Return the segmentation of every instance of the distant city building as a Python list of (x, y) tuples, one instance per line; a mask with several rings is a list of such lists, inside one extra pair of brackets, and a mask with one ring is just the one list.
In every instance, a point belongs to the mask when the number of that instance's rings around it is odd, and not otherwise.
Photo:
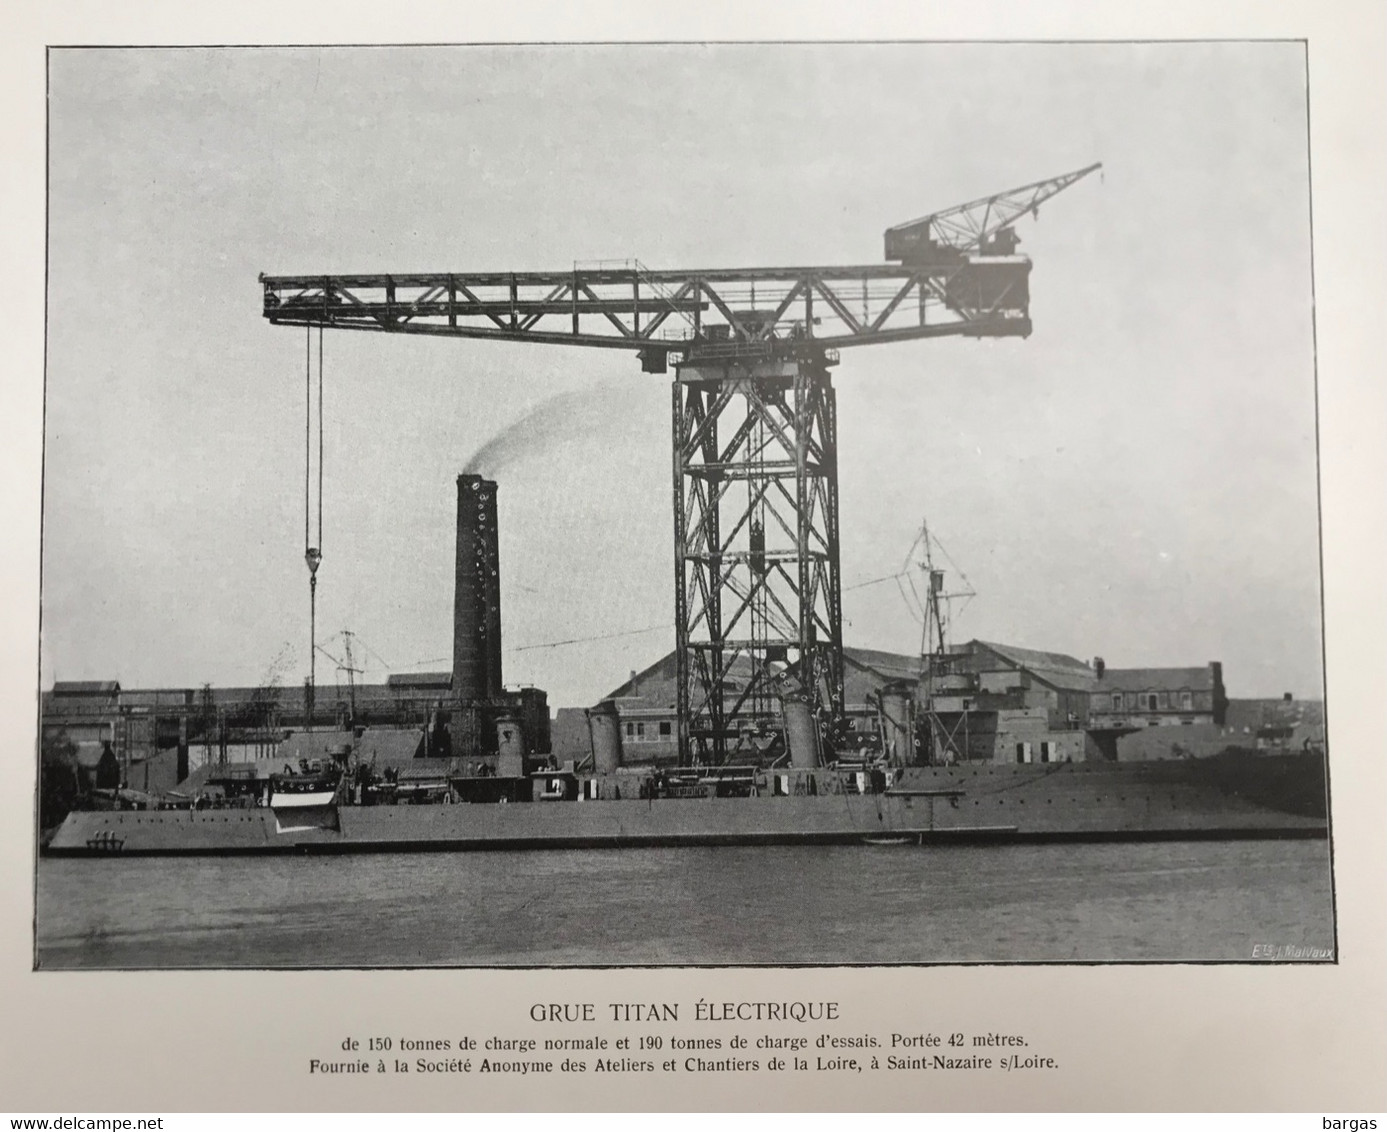
[(1090, 699), (1091, 726), (1099, 728), (1138, 728), (1151, 726), (1213, 724), (1224, 726), (1229, 702), (1224, 688), (1221, 663), (1215, 661), (1197, 668), (1159, 668), (1107, 669), (1100, 657), (1094, 664), (1095, 681)]

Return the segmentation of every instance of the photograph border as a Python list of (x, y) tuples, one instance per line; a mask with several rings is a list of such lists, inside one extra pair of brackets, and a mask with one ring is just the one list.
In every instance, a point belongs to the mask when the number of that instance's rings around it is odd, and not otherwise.
[[(1062, 977), (1052, 981), (1066, 988), (1064, 994), (1071, 994), (1084, 979), (1071, 977), (1093, 975), (1092, 968), (1123, 968), (1123, 973), (1113, 972), (1120, 979), (1126, 975), (1144, 998), (1167, 981), (1159, 976), (1167, 972), (1182, 977), (1170, 981), (1203, 988), (1204, 993), (1219, 994), (1219, 989), (1197, 973), (1200, 968), (1275, 968), (1285, 974), (1285, 967), (1302, 969), (1292, 1000), (1299, 1000), (1306, 991), (1316, 992), (1315, 997), (1327, 989), (1318, 976), (1321, 968), (1334, 969), (1328, 985), (1334, 990), (1335, 1019), (1346, 1009), (1360, 1021), (1354, 1029), (1361, 1040), (1350, 1052), (1348, 1041), (1335, 1039), (1321, 1028), (1323, 1010), (1316, 1014), (1317, 1024), (1311, 1026), (1311, 1032), (1323, 1039), (1316, 1051), (1322, 1054), (1322, 1061), (1308, 1062), (1295, 1055), (1288, 1061), (1306, 1074), (1300, 1082), (1291, 1083), (1285, 1070), (1288, 1063), (1268, 1054), (1259, 1067), (1243, 1066), (1236, 1079), (1186, 1081), (1187, 1089), (1179, 1095), (1182, 1100), (1193, 1101), (1192, 1107), (1199, 1107), (1199, 1101), (1248, 1100), (1257, 1094), (1248, 1089), (1250, 1083), (1275, 1086), (1268, 1095), (1302, 1100), (1327, 1097), (1333, 1092), (1365, 1099), (1376, 1098), (1376, 1106), (1383, 1105), (1384, 1090), (1368, 1079), (1371, 1058), (1386, 1049), (1380, 1010), (1376, 1018), (1369, 1012), (1384, 1000), (1381, 971), (1375, 969), (1363, 950), (1372, 933), (1373, 912), (1376, 911), (1376, 924), (1382, 926), (1382, 910), (1365, 907), (1359, 901), (1366, 901), (1365, 883), (1376, 896), (1381, 897), (1381, 853), (1372, 864), (1366, 864), (1364, 854), (1369, 846), (1383, 842), (1380, 829), (1366, 829), (1364, 815), (1372, 814), (1373, 785), (1382, 785), (1381, 767), (1373, 767), (1366, 775), (1359, 766), (1345, 773), (1345, 784), (1359, 787), (1355, 794), (1331, 795), (1330, 855), (1331, 854), (1331, 899), (1334, 907), (1335, 957), (1332, 963), (1279, 960), (1221, 961), (1076, 961), (1063, 963), (1018, 961), (1015, 963), (930, 963), (833, 965), (825, 967), (817, 964), (756, 965), (750, 967), (729, 964), (570, 966), (517, 965), (500, 967), (331, 967), (330, 968), (232, 968), (214, 972), (203, 968), (162, 968), (158, 973), (140, 969), (139, 974), (118, 975), (118, 968), (99, 972), (74, 972), (72, 971), (34, 973), (32, 963), (37, 961), (37, 941), (35, 920), (26, 925), (32, 947), (28, 972), (19, 973), (12, 969), (14, 934), (11, 929), (4, 929), (5, 983), (9, 985), (12, 978), (16, 999), (43, 1008), (88, 998), (93, 978), (98, 984), (127, 981), (128, 985), (114, 988), (113, 1000), (125, 1000), (128, 1005), (137, 983), (142, 991), (151, 990), (160, 1012), (167, 1011), (172, 1015), (179, 1011), (177, 992), (185, 988), (190, 977), (194, 983), (210, 978), (241, 996), (249, 991), (248, 977), (268, 978), (272, 982), (303, 981), (303, 990), (309, 998), (314, 990), (321, 992), (326, 986), (313, 987), (309, 983), (324, 983), (324, 980), (299, 980), (299, 975), (324, 974), (346, 977), (366, 971), (381, 973), (381, 988), (368, 987), (365, 997), (379, 1011), (387, 994), (395, 993), (400, 977), (427, 976), (411, 980), (421, 985), (410, 990), (422, 990), (425, 983), (440, 986), (447, 982), (466, 984), (470, 991), (482, 986), (482, 1025), (516, 1025), (513, 1009), (517, 993), (524, 999), (523, 989), (531, 984), (552, 986), (554, 976), (567, 979), (580, 971), (592, 974), (592, 986), (641, 984), (680, 987), (691, 983), (684, 973), (691, 972), (695, 981), (709, 971), (725, 976), (715, 985), (730, 987), (764, 979), (767, 972), (788, 971), (788, 981), (784, 985), (795, 985), (807, 969), (831, 976), (845, 987), (852, 987), (859, 996), (858, 1002), (875, 1001), (875, 1008), (868, 1011), (869, 1022), (862, 1025), (878, 1025), (878, 1019), (890, 1018), (890, 978), (903, 968), (930, 976), (941, 967), (959, 971), (970, 988), (985, 987), (978, 976), (987, 975), (1006, 983), (1010, 990), (996, 993), (1021, 993), (1024, 998), (1050, 1000), (1054, 995), (1054, 989), (1024, 986), (1024, 989), (1018, 987), (1018, 980), (1005, 977), (1016, 970), (1022, 975), (1020, 982), (1048, 982), (1051, 980), (1030, 980), (1029, 975), (1035, 967)], [(1320, 229), (1313, 220), (1315, 207), (1327, 207), (1326, 194), (1318, 191), (1316, 169), (1327, 164), (1341, 167), (1331, 177), (1342, 177), (1344, 166), (1361, 173), (1364, 182), (1370, 182), (1369, 172), (1382, 170), (1382, 153), (1380, 139), (1369, 153), (1338, 152), (1337, 147), (1344, 145), (1344, 132), (1352, 136), (1360, 129), (1366, 131), (1381, 120), (1381, 109), (1376, 118), (1363, 110), (1361, 120), (1347, 123), (1334, 119), (1334, 129), (1317, 131), (1315, 109), (1311, 106), (1307, 144), (1311, 148), (1311, 230), (1312, 279), (1311, 280), (1315, 313), (1312, 323), (1315, 350), (1316, 448), (1321, 540), (1320, 606), (1324, 641), (1326, 726), (1332, 734), (1346, 735), (1328, 744), (1337, 754), (1329, 755), (1332, 766), (1326, 771), (1330, 779), (1336, 781), (1347, 750), (1356, 754), (1372, 749), (1355, 744), (1353, 736), (1372, 737), (1371, 722), (1365, 728), (1360, 718), (1365, 696), (1380, 696), (1381, 683), (1374, 683), (1382, 674), (1381, 658), (1364, 649), (1362, 640), (1355, 641), (1350, 631), (1346, 642), (1342, 620), (1336, 632), (1335, 618), (1331, 614), (1329, 571), (1342, 568), (1346, 562), (1351, 569), (1354, 563), (1367, 573), (1352, 579), (1354, 594), (1366, 601), (1366, 608), (1381, 610), (1379, 559), (1374, 558), (1371, 550), (1383, 547), (1381, 516), (1373, 514), (1365, 531), (1359, 531), (1360, 541), (1347, 555), (1343, 555), (1342, 539), (1332, 547), (1325, 538), (1326, 512), (1354, 506), (1353, 500), (1341, 498), (1345, 476), (1365, 491), (1381, 486), (1374, 474), (1381, 470), (1382, 457), (1376, 453), (1354, 452), (1350, 438), (1350, 452), (1361, 459), (1347, 472), (1338, 459), (1332, 460), (1331, 477), (1336, 483), (1326, 492), (1325, 456), (1331, 452), (1325, 438), (1324, 407), (1320, 398), (1326, 394), (1321, 380), (1321, 340), (1339, 339), (1335, 359), (1330, 364), (1338, 374), (1343, 374), (1344, 316), (1363, 324), (1357, 329), (1364, 343), (1369, 342), (1366, 310), (1375, 309), (1373, 304), (1354, 297), (1363, 304), (1356, 311), (1343, 309), (1344, 287), (1356, 290), (1359, 297), (1376, 291), (1380, 297), (1383, 282), (1352, 275), (1335, 275), (1337, 288), (1321, 295), (1320, 273), (1345, 271), (1344, 250), (1340, 241), (1335, 257), (1321, 256)], [(1001, 39), (893, 37), (886, 40), (846, 40), (855, 44), (869, 42), (979, 43), (980, 42), (1220, 42), (1249, 40), (1305, 43), (1310, 94), (1317, 90), (1321, 81), (1342, 92), (1345, 74), (1334, 75), (1334, 80), (1317, 80), (1315, 48), (1318, 43), (1331, 43), (1360, 66), (1366, 63), (1364, 45), (1353, 42), (1353, 34), (1338, 28), (1335, 35), (1324, 31), (1329, 15), (1312, 16), (1310, 5), (1285, 5), (1300, 25), (1316, 24), (1322, 31), (1301, 36), (1139, 36), (1131, 39), (1035, 39), (1028, 36)], [(1081, 1098), (1085, 1108), (1091, 1098), (1096, 1107), (1104, 1107), (1103, 1097), (1119, 1100), (1156, 1096), (1146, 1087), (1150, 1082), (1133, 1080), (1106, 1093), (1100, 1084), (1085, 1078), (1078, 1090), (1050, 1084), (1022, 1093), (1003, 1090), (1008, 1100), (1015, 1095), (1037, 1102), (1035, 1108), (1050, 1107), (1051, 1104), (1066, 1101), (1076, 1107)], [(5, 1055), (0, 1080), (18, 1068), (25, 1076), (16, 1076), (13, 1081), (24, 1088), (17, 1095), (38, 1097), (34, 1089), (43, 1079), (42, 1073), (35, 1074), (33, 1054), (40, 1051), (54, 1052), (59, 1031), (52, 1026), (53, 1019), (42, 1027), (42, 1035), (26, 1051), (14, 1040), (22, 1034), (11, 1025), (5, 1035)], [(7, 579), (18, 575), (19, 584), (8, 587), (6, 595), (6, 623), (30, 624), (37, 628), (38, 603), (32, 602), (35, 591), (28, 583), (37, 574), (37, 557), (17, 559), (11, 564), (7, 555)], [(326, 1099), (335, 1103), (348, 1095), (340, 1092), (336, 1095), (305, 1088), (301, 1073), (283, 1077), (272, 1084), (271, 1091), (286, 1102), (285, 1109), (299, 1107), (296, 1101), (316, 1109)], [(6, 716), (18, 725), (21, 738), (26, 732), (30, 737), (26, 750), (35, 752), (36, 695), (31, 691), (13, 697), (6, 694)], [(1362, 670), (1360, 677), (1345, 684), (1344, 703), (1346, 705), (1340, 718), (1337, 698), (1333, 726), (1329, 722), (1329, 686), (1335, 683), (1335, 674), (1341, 672), (1344, 660), (1333, 663), (1354, 645)], [(37, 774), (32, 795), (26, 798), (31, 804), (27, 857), (30, 868), (24, 879), (32, 882), (28, 899), (36, 902), (37, 864), (39, 864), (32, 831), (37, 828)], [(823, 1102), (827, 1108), (860, 1098), (860, 1094), (834, 1092), (830, 1082), (808, 1081), (805, 1103)], [(54, 43), (45, 38), (45, 49), (106, 48), (111, 46), (148, 47), (223, 46), (204, 42), (102, 43), (99, 39), (83, 44)], [(34, 498), (5, 505), (7, 529), (34, 530), (33, 517), (38, 513)], [(6, 458), (32, 473), (37, 468), (32, 459), (37, 442), (41, 444), (41, 431), (37, 436), (26, 430), (32, 428), (32, 419), (18, 413), (19, 419), (27, 422), (23, 445), (11, 449), (11, 456)], [(737, 1101), (766, 1101), (764, 1080), (754, 1084), (760, 1087), (760, 1097), (755, 1092), (743, 1092), (744, 1082), (716, 1089), (716, 1107), (737, 1107)], [(675, 1104), (691, 1095), (677, 1088), (670, 1093), (670, 1085), (664, 1081), (650, 1081), (650, 1091), (636, 1090), (633, 1099), (657, 1102), (652, 1107), (663, 1107), (663, 1100)], [(356, 1092), (349, 1094), (365, 1107), (374, 1107), (377, 1103), (409, 1102), (409, 1093), (400, 1091), (397, 1081), (377, 1092)], [(1381, 372), (1381, 364), (1374, 359), (1358, 371), (1357, 384), (1362, 390), (1352, 388), (1355, 383), (1349, 378), (1350, 394), (1365, 396), (1374, 408), (1383, 403), (1380, 390), (1368, 390), (1370, 380), (1364, 371)], [(95, 1098), (98, 1094), (91, 1087), (109, 1086), (113, 1078), (105, 1072), (94, 1074), (94, 1080), (72, 1090), (68, 1095)], [(982, 1095), (966, 1087), (952, 1085), (943, 1091), (943, 1098), (975, 1103)], [(1152, 12), (1161, 12), (1153, 18), (1158, 24), (1172, 15), (1168, 6), (1147, 5), (1136, 22), (1150, 21)], [(32, 76), (34, 44), (21, 35), (17, 39), (28, 53), (30, 66), (17, 69), (20, 83)], [(246, 1054), (245, 1067), (263, 1072), (269, 1063), (262, 1050)], [(580, 43), (615, 43), (623, 46), (636, 46), (638, 40), (544, 40), (561, 46)], [(1369, 4), (1339, 4), (1339, 10), (1348, 9), (1365, 16), (1365, 26), (1372, 23), (1369, 15), (1376, 15), (1381, 23), (1381, 13), (1369, 13)], [(890, 1099), (908, 1102), (910, 1099), (923, 1099), (917, 1090), (889, 1089)], [(1315, 162), (1316, 143), (1333, 149), (1338, 162)], [(311, 43), (224, 44), (236, 48), (313, 46)], [(1343, 918), (1347, 916), (1351, 923), (1351, 930), (1342, 933), (1353, 948), (1348, 957), (1340, 953)], [(1178, 1048), (1164, 1051), (1169, 1055), (1167, 1063), (1189, 1064), (1188, 1053)], [(1377, 439), (1381, 421), (1360, 420), (1359, 428)], [(430, 1090), (414, 1091), (427, 1108), (437, 1103), (438, 1093)], [(1186, 20), (1192, 13), (1198, 19), (1208, 15), (1198, 11), (1198, 5), (1185, 5), (1175, 18)], [(486, 45), (520, 45), (541, 42), (527, 39), (486, 41)], [(496, 1099), (497, 1094), (465, 1093), (461, 1099), (484, 1103), (486, 1099)], [(30, 407), (34, 401), (32, 389), (19, 388), (21, 407)], [(15, 673), (16, 656), (9, 650), (3, 655), (7, 675)], [(12, 698), (23, 704), (26, 700), (30, 709), (16, 717), (9, 710)], [(37, 676), (37, 665), (26, 666), (22, 650), (18, 671), (25, 668), (32, 674), (23, 678), (25, 683)], [(140, 1098), (139, 1088), (122, 1087), (116, 1095), (121, 1098)], [(1159, 1009), (1148, 1010), (1149, 1021), (1172, 1023)], [(1336, 420), (1331, 422), (1331, 437), (1341, 431), (1342, 409), (1336, 411)], [(1359, 200), (1370, 190), (1368, 184), (1348, 185), (1350, 196), (1357, 187)], [(32, 329), (25, 336), (24, 358), (32, 358)], [(12, 859), (14, 846), (7, 843), (17, 839), (7, 832), (4, 860)], [(32, 292), (20, 295), (27, 313), (34, 308)], [(709, 39), (707, 42), (776, 42), (775, 40)], [(1370, 215), (1381, 231), (1381, 201)], [(25, 188), (31, 190), (34, 170), (26, 165)], [(190, 1096), (186, 1089), (169, 1089), (165, 1097)], [(1339, 854), (1341, 826), (1348, 831), (1348, 843)], [(371, 42), (321, 44), (321, 46), (374, 46)], [(1235, 997), (1233, 1001), (1244, 1008), (1236, 1022), (1245, 1020), (1248, 1003)], [(1322, 313), (1334, 312), (1333, 323), (1321, 328)], [(25, 91), (22, 99), (31, 110), (34, 102), (32, 89)], [(130, 1066), (118, 1055), (112, 1068), (128, 1070)], [(21, 155), (33, 151), (21, 143), (9, 151)], [(1257, 975), (1247, 980), (1266, 990), (1265, 980)], [(1261, 1034), (1254, 1024), (1239, 1028), (1246, 1034)], [(5, 884), (10, 884), (16, 876), (12, 869), (5, 869)], [(1345, 894), (1341, 896), (1340, 867), (1345, 868)], [(1342, 241), (1342, 216), (1335, 226), (1337, 240)], [(1335, 180), (1340, 201), (1346, 193), (1341, 181)], [(451, 46), (427, 39), (418, 46)], [(688, 43), (689, 39), (655, 40), (646, 42)], [(1146, 1063), (1153, 1076), (1164, 1075), (1154, 1064)], [(1354, 1083), (1351, 1066), (1358, 1065), (1363, 1069)], [(789, 42), (833, 43), (825, 39), (794, 40)], [(33, 119), (24, 120), (32, 144)], [(1342, 388), (1332, 395), (1336, 406), (1342, 401)], [(151, 1025), (162, 1039), (167, 1037), (162, 1027)], [(294, 1048), (291, 1055), (302, 1060), (303, 1049)], [(592, 1099), (579, 1089), (573, 1099)], [(1149, 1050), (1153, 1043), (1140, 1041), (1135, 1044)], [(1334, 457), (1343, 456), (1343, 449), (1334, 447)], [(1104, 977), (1101, 985), (1112, 988), (1114, 984)], [(545, 975), (541, 980), (523, 978), (530, 975)], [(1364, 598), (1365, 587), (1372, 587), (1371, 596)], [(15, 616), (10, 614), (10, 604), (18, 606)], [(408, 43), (391, 43), (389, 46), (414, 46)], [(1351, 902), (1346, 898), (1348, 891), (1356, 894)], [(46, 119), (44, 121), (44, 142), (47, 142)], [(6, 49), (6, 55), (17, 53), (13, 48)], [(46, 155), (43, 163), (44, 177), (47, 171)], [(1371, 265), (1359, 264), (1362, 270), (1369, 270)], [(881, 978), (872, 975), (877, 970), (883, 971)], [(497, 984), (488, 992), (484, 984)], [(25, 262), (32, 262), (32, 255), (25, 255)], [(1071, 1040), (1078, 1026), (1068, 1032)], [(1178, 1034), (1178, 1022), (1170, 1031)], [(1133, 969), (1157, 968), (1155, 972)], [(25, 244), (32, 251), (32, 238)], [(326, 981), (341, 984), (341, 978)], [(4, 805), (13, 810), (12, 800)], [(41, 400), (38, 420), (42, 421)], [(56, 33), (44, 30), (45, 37)], [(46, 255), (43, 257), (46, 281)], [(51, 1106), (51, 1099), (40, 1103)], [(6, 682), (17, 688), (13, 679)], [(44, 63), (47, 66), (47, 50), (45, 50)], [(296, 1038), (305, 1041), (302, 1032)], [(5, 91), (9, 102), (11, 91)], [(575, 1107), (588, 1107), (584, 1102)], [(10, 235), (6, 235), (6, 243), (10, 243)], [(668, 993), (683, 993), (680, 989)], [(940, 1094), (934, 1094), (934, 1099), (940, 1099)], [(751, 1107), (766, 1107), (752, 1103)], [(1113, 1087), (1114, 1081), (1104, 1083)], [(804, 1081), (797, 1082), (801, 1087)]]

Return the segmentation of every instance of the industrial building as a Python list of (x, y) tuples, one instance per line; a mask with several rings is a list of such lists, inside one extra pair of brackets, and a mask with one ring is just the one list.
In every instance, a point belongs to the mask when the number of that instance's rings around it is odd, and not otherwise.
[[(312, 723), (314, 753), (335, 734), (352, 739), (360, 754), (390, 764), (416, 759), (454, 758), (490, 768), (496, 747), (454, 741), (454, 726), (480, 701), (494, 719), (518, 720), (528, 753), (579, 762), (593, 754), (587, 708), (560, 708), (551, 721), (546, 694), (538, 688), (495, 689), (487, 650), (462, 648), (465, 701), (452, 693), (456, 672), (393, 675), (382, 683), (334, 689), (328, 697), (320, 687), (311, 721), (305, 712), (305, 688), (124, 689), (116, 681), (58, 682), (42, 699), (44, 738), (64, 737), (95, 758), (106, 748), (122, 768), (121, 782), (142, 790), (168, 789), (205, 764), (302, 757), (303, 732)], [(1182, 726), (1189, 744), (1210, 736), (1260, 746), (1277, 745), (1278, 701), (1229, 701), (1220, 662), (1197, 667), (1116, 669), (1057, 653), (974, 640), (952, 647), (932, 674), (921, 657), (848, 646), (843, 651), (846, 718), (851, 741), (867, 748), (891, 730), (882, 705), (892, 690), (908, 689), (918, 758), (932, 733), (935, 761), (1033, 762), (1119, 758), (1118, 739), (1151, 727)], [(625, 762), (671, 766), (678, 760), (675, 656), (671, 652), (614, 688), (599, 701), (613, 710)], [(1314, 704), (1297, 703), (1290, 732), (1298, 742), (1322, 733), (1322, 716)], [(1151, 743), (1130, 742), (1122, 750), (1170, 751), (1170, 736)], [(734, 668), (726, 684), (733, 695), (746, 675)], [(499, 636), (499, 618), (475, 628)]]
[(495, 482), (466, 474), (458, 476), (452, 671), (393, 675), (382, 684), (357, 684), (350, 650), (346, 662), (347, 684), (328, 691), (307, 680), (302, 686), (280, 686), (272, 677), (259, 687), (123, 689), (118, 681), (59, 681), (41, 697), (41, 732), (44, 751), (91, 746), (108, 750), (120, 767), (119, 785), (147, 792), (165, 791), (186, 780), (194, 767), (301, 756), (295, 737), (311, 732), (314, 754), (334, 731), (349, 736), (360, 754), (368, 736), (384, 762), (423, 758), (450, 760), (494, 773), (503, 735), (524, 755), (546, 755), (550, 749), (550, 723), (546, 692), (533, 687), (506, 689), (502, 672), (500, 576)]
[[(898, 722), (887, 717), (893, 692), (912, 704), (908, 730), (918, 737), (911, 761), (1052, 762), (1118, 758), (1118, 740), (1136, 730), (1167, 723), (1224, 727), (1228, 702), (1218, 661), (1198, 668), (1110, 669), (1098, 658), (1092, 665), (1070, 656), (972, 639), (930, 659), (845, 645), (843, 652), (845, 716), (853, 735), (881, 742)], [(677, 664), (673, 652), (630, 677), (603, 698), (617, 713), (624, 758), (630, 763), (672, 763), (677, 760)], [(579, 709), (560, 709), (554, 723), (554, 753), (560, 760), (588, 755), (588, 730)], [(725, 682), (729, 696), (739, 694), (749, 676), (746, 662), (732, 667)], [(1132, 710), (1113, 711), (1119, 695)], [(932, 757), (924, 748), (933, 740)]]
[[(464, 473), (458, 477), (452, 671), (392, 675), (382, 684), (358, 684), (347, 640), (346, 685), (328, 690), (315, 685), (127, 690), (116, 681), (59, 682), (41, 699), (44, 749), (85, 751), (89, 763), (105, 753), (105, 781), (118, 769), (119, 786), (147, 792), (170, 791), (200, 768), (241, 764), (270, 773), (269, 760), (312, 759), (330, 749), (334, 736), (360, 760), (391, 771), (406, 793), (445, 785), (449, 776), (523, 776), (528, 766), (596, 761), (599, 731), (630, 765), (671, 766), (680, 762), (681, 669), (677, 650), (638, 672), (587, 709), (561, 709), (552, 723), (545, 691), (530, 687), (507, 689), (503, 682), (500, 572), (495, 481)], [(974, 640), (932, 650), (927, 658), (845, 646), (841, 653), (842, 710), (834, 720), (819, 714), (816, 727), (839, 755), (884, 756), (891, 763), (1037, 763), (1119, 759), (1119, 739), (1143, 729), (1176, 724), (1200, 741), (1222, 731), (1228, 708), (1221, 663), (1189, 668), (1112, 669), (1100, 657), (1090, 664), (1067, 655)], [(731, 658), (719, 680), (728, 717), (743, 721), (724, 736), (725, 762), (767, 764), (786, 755), (785, 704), (801, 673), (783, 661), (768, 668), (744, 652)], [(1160, 755), (1172, 751), (1170, 743), (1128, 746)], [(754, 715), (744, 707), (753, 694), (760, 708)]]

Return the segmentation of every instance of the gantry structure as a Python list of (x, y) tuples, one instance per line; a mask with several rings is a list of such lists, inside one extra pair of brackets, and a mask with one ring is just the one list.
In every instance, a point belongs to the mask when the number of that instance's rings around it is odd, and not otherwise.
[(264, 318), (277, 325), (567, 345), (633, 351), (647, 374), (674, 372), (671, 391), (678, 738), (682, 764), (719, 766), (765, 749), (777, 730), (777, 700), (791, 694), (808, 700), (825, 736), (844, 712), (836, 390), (831, 376), (844, 347), (941, 337), (1026, 337), (1031, 331), (1028, 257), (1018, 254), (1015, 222), (1100, 166), (1096, 165), (962, 204), (886, 230), (884, 263), (849, 266), (674, 270), (651, 270), (637, 260), (580, 265), (564, 271), (262, 276)]

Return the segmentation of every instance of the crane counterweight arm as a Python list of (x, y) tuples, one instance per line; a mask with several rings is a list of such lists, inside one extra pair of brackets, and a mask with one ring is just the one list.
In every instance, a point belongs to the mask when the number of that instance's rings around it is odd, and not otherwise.
[(970, 254), (987, 255), (1009, 255), (1014, 253), (1017, 240), (1010, 227), (1013, 221), (1027, 213), (1034, 214), (1040, 204), (1101, 167), (1100, 161), (1082, 169), (974, 200), (888, 229), (885, 234), (885, 259), (905, 263), (949, 262)]

